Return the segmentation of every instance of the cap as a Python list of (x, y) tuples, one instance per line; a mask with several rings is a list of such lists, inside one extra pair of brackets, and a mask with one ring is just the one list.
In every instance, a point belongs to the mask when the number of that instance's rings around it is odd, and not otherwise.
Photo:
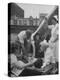
[(58, 16), (56, 15), (52, 17), (57, 21), (58, 21)]

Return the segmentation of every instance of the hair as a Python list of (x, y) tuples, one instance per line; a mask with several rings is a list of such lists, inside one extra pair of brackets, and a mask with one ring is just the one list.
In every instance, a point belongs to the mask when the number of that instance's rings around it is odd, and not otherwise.
[(53, 16), (52, 19), (54, 19), (58, 24), (58, 22)]
[(38, 33), (34, 36), (34, 40), (36, 40), (36, 35), (37, 37), (38, 35), (40, 40), (40, 36), (39, 33)]
[(27, 37), (30, 38), (31, 34), (32, 34), (32, 30), (26, 30)]

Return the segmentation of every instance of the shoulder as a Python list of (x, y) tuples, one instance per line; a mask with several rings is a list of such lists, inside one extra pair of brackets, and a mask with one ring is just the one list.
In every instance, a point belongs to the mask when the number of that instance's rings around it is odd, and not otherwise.
[(21, 31), (18, 35), (18, 36), (22, 36), (26, 34), (26, 31)]
[(53, 27), (52, 31), (55, 32), (57, 31), (59, 27), (58, 28), (58, 24), (56, 24), (54, 28)]
[(56, 29), (59, 29), (59, 24), (57, 23), (56, 25)]
[(58, 22), (56, 25), (57, 26), (59, 26)]
[(17, 59), (16, 55), (12, 54), (10, 55), (11, 63), (13, 63), (17, 61)]

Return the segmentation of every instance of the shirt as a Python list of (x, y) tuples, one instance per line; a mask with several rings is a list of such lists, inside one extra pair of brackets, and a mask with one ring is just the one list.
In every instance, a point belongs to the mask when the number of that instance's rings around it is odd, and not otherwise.
[(59, 33), (59, 32), (58, 28), (59, 30), (58, 24), (57, 22), (56, 26), (55, 24), (51, 31), (51, 37), (49, 41), (49, 43), (52, 43), (52, 47), (54, 44), (53, 51), (55, 59), (55, 61), (58, 61), (58, 53), (59, 49), (58, 51), (59, 47), (58, 44), (59, 46), (59, 40), (58, 40), (55, 42), (53, 42), (57, 37)]

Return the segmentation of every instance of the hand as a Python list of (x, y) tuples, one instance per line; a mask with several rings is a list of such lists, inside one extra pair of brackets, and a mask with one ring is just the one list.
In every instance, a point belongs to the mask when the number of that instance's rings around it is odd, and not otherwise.
[(32, 65), (33, 64), (37, 61), (37, 58), (33, 58), (31, 61)]
[(32, 67), (27, 67), (27, 69), (34, 70), (35, 70), (35, 66), (30, 66)]

